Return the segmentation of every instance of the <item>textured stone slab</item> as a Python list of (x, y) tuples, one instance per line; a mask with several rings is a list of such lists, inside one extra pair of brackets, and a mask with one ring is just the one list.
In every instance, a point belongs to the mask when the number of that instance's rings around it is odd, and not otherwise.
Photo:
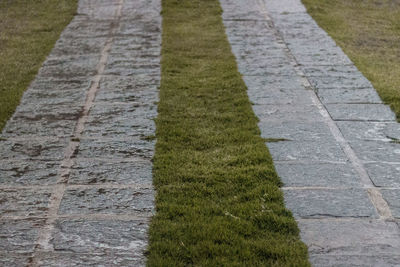
[(255, 0), (250, 0), (246, 2), (240, 1), (228, 0), (226, 1), (221, 1), (221, 4), (223, 8), (223, 12), (222, 16), (224, 20), (262, 20), (266, 18), (261, 14), (260, 13), (257, 5)]
[(152, 184), (152, 169), (150, 160), (126, 161), (122, 160), (118, 161), (98, 160), (77, 158), (67, 181), (71, 184), (100, 184), (105, 183), (128, 184)]
[(53, 48), (52, 53), (54, 56), (59, 55), (80, 55), (95, 54), (99, 54), (103, 48), (106, 42), (107, 37), (99, 37), (95, 38), (60, 38), (56, 43), (55, 47)]
[(321, 122), (306, 122), (300, 120), (296, 121), (285, 121), (279, 122), (279, 121), (267, 123), (260, 123), (259, 127), (261, 131), (261, 136), (264, 138), (281, 138), (286, 139), (292, 141), (319, 141), (323, 144), (325, 140), (332, 139), (332, 135), (329, 128), (325, 123)]
[[(31, 220), (8, 221), (0, 221), (0, 250), (3, 252), (33, 252), (37, 242), (38, 235), (40, 228), (44, 226), (45, 220), (43, 219), (29, 219)], [(4, 258), (1, 254), (0, 258)], [(0, 267), (2, 262), (0, 260)]]
[(133, 139), (128, 141), (124, 141), (116, 139), (107, 139), (102, 140), (88, 139), (81, 139), (80, 142), (79, 151), (77, 155), (78, 157), (91, 158), (122, 158), (129, 157), (132, 159), (137, 158), (141, 158), (148, 159), (152, 158), (154, 152), (153, 150), (155, 141), (149, 141), (138, 139)]
[(5, 185), (51, 185), (56, 183), (58, 178), (58, 170), (60, 166), (60, 162), (58, 161), (0, 161), (0, 184)]
[(0, 254), (0, 266), (4, 267), (15, 266), (29, 266), (29, 265), (31, 261), (30, 254), (21, 254), (17, 253), (15, 254), (3, 253), (5, 254)]
[(366, 191), (362, 189), (357, 189), (314, 189), (292, 190), (284, 190), (285, 202), (287, 206), (293, 213), (296, 218), (313, 218), (336, 217), (366, 217), (377, 218), (378, 215), (374, 207), (369, 199)]
[(348, 103), (372, 103), (377, 104), (382, 102), (375, 90), (371, 88), (367, 89), (318, 89), (318, 95), (324, 104), (341, 103), (339, 104)]
[(377, 141), (351, 141), (350, 144), (360, 159), (365, 161), (396, 162), (400, 162), (400, 144), (396, 143), (385, 142)]
[(345, 187), (349, 188), (354, 187), (361, 187), (360, 181), (357, 175), (350, 165), (346, 163), (326, 163), (316, 162), (314, 163), (275, 163), (275, 167), (285, 187)]
[(135, 189), (105, 188), (94, 188), (92, 189), (70, 189), (66, 191), (60, 205), (59, 214), (95, 214), (99, 213), (104, 214), (134, 214), (152, 211), (153, 203), (153, 191), (149, 189)]
[(256, 95), (252, 94), (251, 93), (250, 100), (252, 103), (257, 105), (276, 104), (289, 105), (287, 104), (295, 105), (301, 103), (307, 105), (311, 105), (312, 101), (310, 97), (299, 90), (282, 89), (270, 88), (265, 88), (265, 90)]
[(305, 7), (301, 4), (301, 2), (294, 0), (282, 0), (278, 1), (270, 1), (268, 4), (268, 12), (275, 13), (285, 14), (290, 13), (299, 13), (306, 12), (306, 11)]
[(144, 221), (120, 221), (116, 220), (108, 221), (91, 221), (77, 220), (75, 221), (61, 220), (56, 223), (56, 228), (51, 240), (51, 243), (56, 251), (61, 252), (86, 253), (94, 254), (97, 253), (104, 253), (111, 254), (126, 253), (141, 258), (146, 245), (147, 232), (148, 224)]
[(395, 121), (395, 116), (388, 106), (381, 104), (327, 104), (326, 107), (331, 116), (335, 120), (349, 120), (372, 121)]
[(384, 122), (369, 122), (347, 121), (341, 121), (336, 123), (344, 136), (348, 140), (374, 140), (389, 141), (393, 139), (397, 139), (400, 140), (400, 126), (398, 123)]
[(91, 111), (83, 135), (86, 136), (98, 136), (111, 137), (115, 138), (120, 136), (124, 137), (133, 136), (148, 136), (155, 132), (155, 125), (153, 120), (157, 114), (156, 107), (152, 105), (135, 102), (129, 104), (116, 104), (112, 105), (106, 104), (96, 104)]
[(91, 266), (95, 267), (100, 266), (118, 266), (122, 267), (141, 266), (145, 266), (145, 258), (141, 256), (136, 253), (114, 253), (110, 254), (106, 253), (70, 253), (66, 252), (64, 253), (46, 253), (39, 256), (38, 264), (41, 266), (52, 266), (63, 267), (65, 266), (76, 267), (84, 265), (85, 266)]
[(49, 160), (61, 160), (64, 155), (64, 150), (68, 143), (68, 140), (64, 139), (58, 139), (22, 140), (0, 140), (0, 157), (1, 159), (40, 160), (46, 159)]
[[(357, 219), (355, 220), (302, 220), (298, 222), (302, 238), (305, 242), (309, 244), (309, 250), (311, 258), (318, 255), (341, 256), (347, 255), (350, 256), (354, 255), (373, 256), (378, 257), (384, 256), (399, 255), (400, 247), (400, 239), (398, 227), (395, 223), (378, 220), (364, 219)], [(364, 260), (368, 267), (369, 262)]]
[(389, 267), (393, 266), (397, 266), (400, 261), (400, 255), (393, 255), (334, 255), (310, 255), (310, 261), (313, 266), (318, 267), (335, 266), (339, 267), (340, 266), (351, 266), (355, 267), (376, 266), (385, 266)]
[(304, 87), (302, 84), (302, 80), (297, 76), (290, 76), (272, 75), (270, 76), (261, 77), (253, 76), (243, 76), (243, 80), (244, 80), (248, 88), (249, 95), (258, 96), (260, 97), (265, 95), (265, 90), (271, 88), (291, 90), (299, 89), (303, 93)]
[(44, 216), (46, 215), (51, 193), (49, 190), (41, 189), (4, 189), (0, 191), (0, 216)]
[(100, 58), (98, 55), (84, 56), (86, 55), (75, 55), (71, 56), (50, 58), (46, 61), (40, 69), (38, 75), (42, 77), (49, 77), (61, 79), (72, 79), (77, 76), (83, 76), (87, 77), (92, 76), (96, 73), (96, 67)]
[(14, 137), (18, 137), (22, 135), (28, 136), (57, 137), (69, 137), (73, 135), (73, 131), (77, 121), (71, 120), (59, 120), (50, 118), (46, 118), (46, 115), (37, 119), (20, 118), (10, 119), (7, 124), (3, 132), (2, 137), (7, 138)]
[(400, 162), (392, 164), (377, 162), (364, 164), (369, 176), (372, 180), (375, 186), (380, 187), (385, 187), (400, 188)]
[(388, 204), (392, 212), (393, 217), (398, 218), (400, 218), (400, 189), (382, 189), (381, 192), (384, 198)]
[(348, 160), (337, 142), (333, 138), (329, 140), (301, 141), (286, 141), (266, 143), (269, 149), (273, 159), (276, 161), (319, 161), (340, 162), (344, 162)]
[(323, 119), (316, 106), (312, 105), (254, 105), (253, 109), (257, 117), (260, 119), (261, 123), (265, 122), (278, 121), (295, 121), (314, 122), (318, 121), (322, 123)]

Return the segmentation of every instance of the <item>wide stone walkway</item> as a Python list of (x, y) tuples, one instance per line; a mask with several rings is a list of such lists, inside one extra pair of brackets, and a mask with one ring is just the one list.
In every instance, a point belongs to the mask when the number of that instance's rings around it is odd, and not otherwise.
[(77, 15), (64, 31), (33, 82), (24, 95), (21, 104), (2, 132), (0, 144), (0, 266), (134, 266), (143, 265), (145, 261), (143, 253), (147, 244), (147, 234), (149, 219), (153, 212), (154, 192), (152, 186), (151, 163), (154, 147), (154, 121), (160, 79), (161, 9), (159, 0), (80, 0)]
[(318, 266), (400, 266), (400, 142), (400, 127), (389, 107), (383, 104), (370, 83), (357, 69), (337, 45), (315, 22), (308, 14), (299, 0), (221, 0), (226, 31), (241, 72), (248, 87), (248, 94), (254, 104), (253, 108), (260, 121), (259, 126), (264, 138), (283, 138), (287, 140), (267, 144), (274, 160), (279, 175), (284, 183), (283, 189), (287, 206), (294, 214), (299, 224), (302, 240), (308, 245), (311, 264)]

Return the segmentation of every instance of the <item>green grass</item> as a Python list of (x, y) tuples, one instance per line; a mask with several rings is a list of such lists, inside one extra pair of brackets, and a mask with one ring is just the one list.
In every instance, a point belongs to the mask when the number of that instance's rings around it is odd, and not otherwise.
[(281, 183), (274, 169), (272, 160), (257, 127), (257, 121), (246, 93), (246, 87), (237, 69), (236, 63), (225, 34), (218, 0), (163, 0), (162, 75), (156, 132), (157, 140), (154, 162), (154, 184), (156, 188), (156, 213), (150, 226), (150, 243), (148, 253), (148, 266), (308, 266), (307, 248), (299, 239), (299, 232), (295, 221), (289, 211), (285, 209), (280, 189)]
[(20, 100), (23, 93), (35, 76), (42, 63), (52, 48), (55, 42), (64, 28), (70, 21), (76, 11), (77, 5), (77, 0), (4, 0), (0, 2), (0, 113), (0, 130), (3, 128), (7, 120), (13, 113)]
[(362, 73), (369, 79), (377, 90), (380, 96), (384, 102), (390, 105), (397, 115), (398, 121), (400, 118), (400, 1), (395, 0), (303, 0), (309, 12), (321, 27), (328, 32), (333, 39), (340, 45)]

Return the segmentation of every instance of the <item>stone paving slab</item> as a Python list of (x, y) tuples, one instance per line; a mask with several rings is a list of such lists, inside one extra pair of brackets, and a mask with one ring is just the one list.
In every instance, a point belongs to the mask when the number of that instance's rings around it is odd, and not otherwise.
[(157, 0), (80, 0), (76, 16), (63, 32), (34, 80), (25, 93), (18, 108), (0, 135), (0, 266), (144, 266), (149, 220), (154, 211), (154, 191), (152, 185), (152, 159), (154, 152), (154, 119), (157, 115), (158, 88), (160, 83), (161, 19), (161, 3)]
[(361, 185), (356, 173), (350, 164), (346, 163), (323, 163), (319, 162), (313, 163), (297, 163), (275, 162), (275, 167), (285, 187), (324, 187), (347, 188), (360, 187)]
[[(357, 218), (362, 217), (378, 218), (378, 214), (369, 199), (366, 191), (361, 189), (344, 189), (340, 190), (324, 189), (300, 189), (296, 190), (284, 190), (285, 201), (287, 206), (297, 218), (314, 218), (335, 217), (339, 217), (343, 218), (348, 217), (353, 217)], [(320, 204), (324, 202), (324, 206)]]
[[(400, 262), (400, 229), (395, 219), (399, 216), (398, 192), (400, 184), (400, 168), (399, 125), (389, 107), (383, 105), (371, 84), (357, 69), (347, 56), (307, 13), (300, 0), (220, 0), (223, 10), (223, 17), (227, 35), (238, 63), (238, 67), (248, 88), (248, 95), (253, 104), (253, 109), (258, 119), (262, 137), (287, 140), (266, 143), (275, 162), (276, 169), (284, 184), (283, 189), (287, 206), (293, 213), (298, 221), (302, 239), (309, 248), (310, 263), (315, 266), (398, 266)], [(268, 71), (268, 63), (275, 71)]]

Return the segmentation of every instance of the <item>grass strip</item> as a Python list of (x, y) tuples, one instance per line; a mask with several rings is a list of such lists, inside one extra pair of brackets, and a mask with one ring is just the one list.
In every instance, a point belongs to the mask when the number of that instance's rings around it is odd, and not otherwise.
[(0, 2), (0, 108), (0, 132), (6, 122), (13, 113), (18, 105), (21, 97), (23, 93), (35, 76), (45, 58), (51, 50), (59, 36), (61, 32), (70, 21), (76, 11), (77, 5), (77, 0), (6, 0)]
[(391, 0), (302, 0), (308, 11), (317, 22), (338, 44), (355, 64), (362, 73), (370, 80), (384, 102), (390, 105), (396, 114), (399, 121), (400, 117), (400, 8), (400, 2)]
[(154, 184), (156, 188), (156, 213), (151, 222), (148, 256), (148, 266), (254, 266), (308, 266), (307, 248), (299, 239), (299, 231), (291, 213), (285, 207), (280, 189), (281, 183), (275, 171), (272, 160), (257, 127), (257, 121), (246, 93), (246, 87), (237, 69), (237, 65), (226, 37), (221, 17), (222, 12), (218, 0), (163, 0), (162, 75), (156, 132), (157, 140), (154, 162)]

